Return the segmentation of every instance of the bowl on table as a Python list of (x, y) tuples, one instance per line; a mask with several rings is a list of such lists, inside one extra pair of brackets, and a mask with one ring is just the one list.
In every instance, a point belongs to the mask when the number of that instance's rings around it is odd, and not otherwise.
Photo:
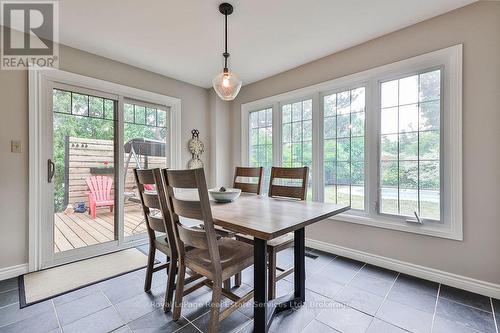
[(241, 193), (241, 189), (231, 188), (226, 188), (223, 187), (219, 188), (215, 188), (209, 189), (209, 193), (210, 195), (216, 202), (225, 203), (231, 202), (235, 200), (239, 197)]

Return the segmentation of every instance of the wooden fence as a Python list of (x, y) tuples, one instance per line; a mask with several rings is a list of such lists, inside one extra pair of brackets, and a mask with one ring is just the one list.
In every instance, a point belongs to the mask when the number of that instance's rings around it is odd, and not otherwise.
[[(112, 140), (87, 139), (74, 137), (66, 137), (65, 162), (65, 204), (73, 204), (76, 202), (85, 202), (88, 206), (88, 200), (86, 179), (92, 176), (99, 175), (103, 175), (111, 177), (116, 182), (114, 171), (114, 146)], [(137, 155), (142, 168), (162, 168), (166, 166), (166, 157), (147, 156)], [(132, 157), (129, 164), (125, 184), (125, 192), (130, 192), (135, 191), (136, 186), (133, 174), (133, 168), (137, 167), (136, 160)], [(126, 152), (123, 160), (124, 166), (129, 155)]]

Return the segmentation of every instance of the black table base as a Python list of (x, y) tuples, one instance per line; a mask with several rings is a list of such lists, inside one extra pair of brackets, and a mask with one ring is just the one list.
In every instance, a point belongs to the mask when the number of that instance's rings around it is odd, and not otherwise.
[(267, 332), (272, 322), (274, 315), (282, 311), (301, 306), (305, 301), (305, 228), (294, 231), (294, 293), (271, 301), (267, 301), (267, 241), (256, 238), (254, 240), (254, 332), (263, 333)]

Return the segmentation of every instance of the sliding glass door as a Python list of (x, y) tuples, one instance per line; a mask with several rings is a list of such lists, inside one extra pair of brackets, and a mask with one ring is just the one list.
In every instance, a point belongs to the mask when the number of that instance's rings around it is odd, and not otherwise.
[(45, 247), (46, 254), (42, 267), (47, 267), (105, 253), (129, 246), (141, 245), (147, 241), (146, 226), (133, 173), (134, 168), (164, 168), (170, 165), (169, 106), (142, 101), (91, 89), (56, 82), (52, 82), (47, 92), (48, 109), (45, 115), (50, 134), (46, 142), (48, 155), (47, 166), (47, 210), (50, 221), (44, 225), (48, 232)]

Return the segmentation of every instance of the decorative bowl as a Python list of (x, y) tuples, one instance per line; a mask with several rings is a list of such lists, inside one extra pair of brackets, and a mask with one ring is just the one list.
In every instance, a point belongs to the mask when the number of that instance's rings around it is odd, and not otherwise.
[(207, 190), (211, 196), (216, 202), (225, 203), (231, 202), (235, 200), (239, 197), (241, 193), (241, 189), (231, 188), (215, 188)]

